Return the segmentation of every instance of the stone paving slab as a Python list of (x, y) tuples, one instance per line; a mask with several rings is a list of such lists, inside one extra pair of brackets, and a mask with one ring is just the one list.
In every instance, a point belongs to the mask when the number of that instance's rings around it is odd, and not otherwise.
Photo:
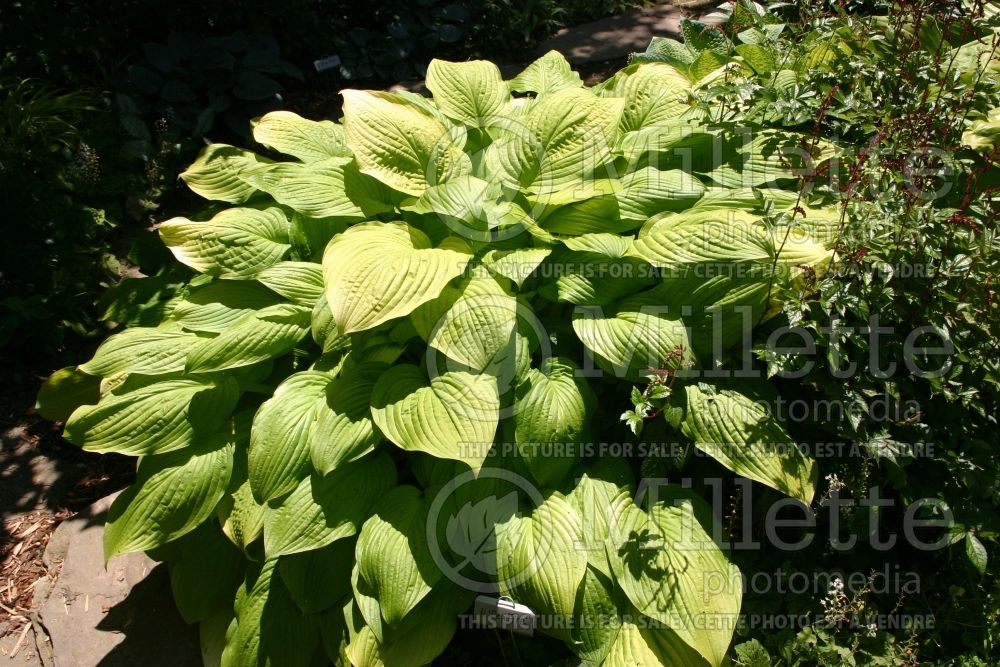
[(196, 667), (202, 663), (196, 628), (184, 624), (172, 602), (167, 570), (141, 553), (115, 557), (105, 569), (103, 557), (103, 528), (107, 512), (115, 496), (108, 496), (60, 525), (52, 536), (45, 557), (51, 572), (58, 568), (59, 576), (47, 590), (36, 590), (36, 606), (40, 606), (39, 617), (50, 638), (55, 667)]
[(699, 0), (686, 2), (682, 0), (672, 4), (662, 4), (632, 11), (625, 14), (563, 29), (537, 47), (536, 57), (554, 49), (561, 53), (574, 65), (589, 61), (603, 61), (626, 57), (631, 53), (644, 50), (654, 36), (677, 38), (680, 34), (679, 21), (686, 16), (694, 17), (712, 12), (720, 2)]

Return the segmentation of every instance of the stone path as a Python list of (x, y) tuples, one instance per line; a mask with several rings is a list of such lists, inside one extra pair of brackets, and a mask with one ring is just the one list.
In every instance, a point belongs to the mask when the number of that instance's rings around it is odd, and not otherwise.
[(103, 529), (107, 511), (115, 496), (109, 496), (61, 524), (52, 535), (45, 553), (45, 566), (55, 575), (54, 580), (42, 579), (35, 589), (35, 613), (22, 641), (22, 647), (12, 665), (27, 667), (193, 667), (202, 663), (196, 629), (184, 624), (172, 603), (168, 571), (141, 553), (114, 558), (105, 569), (103, 558)]
[(564, 29), (538, 46), (535, 55), (541, 55), (551, 50), (559, 51), (573, 64), (580, 64), (590, 61), (604, 61), (628, 57), (631, 53), (644, 50), (654, 36), (665, 37), (678, 37), (680, 33), (679, 23), (684, 16), (698, 17), (713, 11), (720, 2), (702, 0), (686, 2), (682, 1), (669, 4), (662, 4), (633, 11), (626, 14)]

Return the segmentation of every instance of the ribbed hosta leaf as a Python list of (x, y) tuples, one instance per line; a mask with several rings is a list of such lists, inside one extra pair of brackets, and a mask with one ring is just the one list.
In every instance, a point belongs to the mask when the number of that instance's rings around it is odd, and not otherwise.
[(665, 304), (654, 295), (642, 293), (605, 307), (576, 307), (573, 317), (573, 330), (601, 368), (615, 377), (637, 379), (644, 370), (668, 367), (677, 369), (683, 361), (693, 359), (690, 342), (680, 315), (680, 304)]
[(471, 256), (463, 252), (444, 248), (433, 248), (428, 238), (421, 232), (403, 223), (365, 223), (353, 227), (332, 240), (324, 253), (323, 266), (327, 300), (340, 333), (345, 334), (372, 328), (394, 318), (405, 316), (418, 306), (437, 297), (448, 282), (463, 272)]
[(426, 86), (430, 90), (439, 109), (446, 115), (456, 120), (474, 126), (483, 126), (506, 105), (510, 98), (509, 91), (496, 65), (487, 61), (449, 62), (435, 59), (428, 65), (426, 77)]
[(548, 192), (590, 180), (610, 158), (609, 147), (613, 144), (625, 100), (600, 98), (585, 89), (566, 89), (538, 99), (520, 122), (509, 124), (486, 152), (486, 162), (495, 175), (509, 185), (537, 192)]
[(317, 613), (326, 610), (344, 598), (351, 590), (350, 581), (355, 544), (352, 539), (339, 540), (324, 548), (283, 557), (279, 561), (279, 569), (284, 583), (295, 602), (304, 613)]
[(106, 560), (119, 554), (148, 550), (178, 538), (193, 530), (211, 516), (226, 490), (232, 470), (234, 445), (223, 437), (215, 437), (196, 447), (143, 458), (139, 466), (135, 483), (115, 499), (109, 511), (107, 524), (104, 534), (104, 551)]
[(429, 664), (445, 650), (455, 633), (458, 623), (458, 614), (468, 607), (471, 597), (469, 593), (447, 582), (442, 582), (414, 609), (400, 628), (384, 637), (384, 642), (380, 642), (371, 628), (365, 624), (352, 634), (346, 653), (353, 667), (418, 667)]
[(445, 373), (429, 379), (417, 366), (402, 365), (393, 367), (379, 378), (372, 395), (372, 413), (374, 421), (385, 436), (398, 446), (409, 451), (421, 451), (440, 458), (464, 461), (474, 469), (479, 469), (492, 445), (499, 419), (499, 397), (495, 377), (458, 371)]
[(398, 94), (347, 89), (342, 91), (344, 99), (344, 124), (347, 142), (362, 171), (373, 176), (399, 191), (418, 196), (425, 188), (471, 172), (471, 161), (461, 150), (456, 135), (427, 109)]
[(235, 208), (222, 211), (209, 220), (197, 222), (182, 218), (174, 218), (163, 223), (159, 228), (160, 237), (179, 261), (197, 271), (210, 275), (231, 278), (251, 277), (281, 260), (290, 247), (288, 236), (288, 220), (280, 209), (273, 207), (268, 209)]
[(187, 370), (193, 372), (203, 372), (247, 366), (285, 354), (310, 332), (311, 312), (308, 308), (287, 304), (280, 304), (246, 314), (215, 338), (209, 340), (190, 352), (187, 358)]
[(648, 623), (638, 624), (633, 620), (626, 620), (621, 626), (602, 663), (603, 667), (633, 667), (637, 665), (669, 665), (673, 667), (707, 667), (710, 663), (694, 649), (688, 645), (671, 629)]
[(133, 455), (169, 452), (189, 446), (199, 438), (209, 436), (224, 424), (239, 397), (239, 387), (234, 380), (227, 378), (215, 382), (190, 378), (170, 378), (149, 383), (127, 390), (105, 395), (97, 405), (86, 405), (77, 409), (66, 424), (64, 434), (66, 439), (90, 451), (111, 452)]
[(380, 440), (381, 436), (374, 426), (370, 409), (372, 393), (376, 381), (386, 368), (380, 363), (366, 363), (359, 366), (349, 367), (327, 385), (322, 405), (317, 410), (316, 419), (309, 437), (309, 452), (313, 468), (321, 474), (325, 474), (370, 452)]
[(575, 377), (578, 367), (566, 358), (550, 358), (544, 360), (540, 369), (532, 369), (517, 390), (517, 397), (514, 407), (514, 431), (519, 450), (534, 478), (542, 487), (556, 487), (562, 482), (579, 457), (568, 448), (584, 440), (597, 401), (584, 379)]
[(235, 322), (249, 313), (281, 303), (282, 299), (272, 291), (255, 281), (221, 280), (204, 286), (195, 288), (181, 300), (177, 304), (171, 313), (171, 319), (179, 323), (187, 330), (197, 332), (218, 333), (224, 331)]
[(486, 272), (481, 270), (473, 276), (465, 279), (456, 288), (448, 287), (439, 298), (422, 306), (411, 315), (418, 333), (427, 340), (429, 346), (474, 371), (496, 370), (499, 365), (510, 360), (514, 353), (514, 335), (517, 323), (517, 300)]
[(716, 388), (707, 384), (700, 383), (685, 386), (687, 401), (686, 417), (683, 427), (685, 434), (692, 438), (698, 448), (738, 474), (760, 482), (807, 503), (811, 503), (818, 474), (816, 461), (800, 450), (796, 443), (780, 424), (771, 416), (767, 407), (750, 396), (729, 388)]
[(338, 540), (355, 534), (369, 515), (373, 506), (396, 482), (396, 471), (392, 461), (386, 454), (378, 454), (337, 469), (326, 477), (312, 476), (305, 479), (281, 502), (268, 508), (265, 520), (264, 535), (265, 551), (269, 558), (322, 548)]
[(440, 579), (442, 574), (431, 555), (427, 540), (428, 506), (422, 497), (420, 490), (412, 486), (400, 486), (390, 492), (376, 505), (373, 516), (366, 521), (359, 534), (356, 551), (359, 575), (368, 585), (379, 602), (382, 617), (389, 627), (394, 628), (428, 595)]
[(324, 290), (323, 285), (322, 267), (318, 263), (289, 261), (279, 263), (265, 270), (256, 276), (258, 281), (295, 304), (312, 307), (323, 294)]
[(204, 198), (238, 204), (245, 202), (257, 189), (240, 178), (243, 170), (273, 162), (249, 151), (223, 144), (212, 144), (204, 149), (195, 161), (180, 176), (193, 191)]
[(138, 327), (125, 330), (108, 338), (98, 349), (92, 359), (78, 368), (85, 373), (107, 377), (124, 372), (138, 373), (146, 375), (156, 375), (183, 371), (188, 351), (202, 342), (202, 338), (183, 331)]
[(339, 157), (310, 163), (281, 163), (263, 166), (243, 172), (244, 180), (272, 196), (278, 203), (290, 207), (299, 213), (312, 218), (333, 218), (349, 221), (358, 221), (377, 214), (391, 210), (389, 190), (374, 180), (360, 173), (352, 159)]
[[(718, 667), (724, 660), (740, 609), (742, 590), (740, 574), (701, 525), (693, 502), (699, 501), (679, 492), (669, 499), (652, 504), (648, 514), (635, 506), (624, 512), (616, 526), (617, 534), (607, 540), (608, 555), (617, 583), (639, 612), (664, 624), (712, 665)], [(670, 491), (659, 488), (661, 500)]]
[(587, 565), (587, 555), (578, 549), (584, 530), (581, 520), (572, 505), (557, 493), (553, 493), (528, 516), (512, 518), (497, 527), (497, 546), (498, 582), (503, 593), (530, 607), (536, 612), (554, 619), (566, 619), (566, 625), (556, 625), (548, 632), (565, 639), (570, 639), (568, 627), (573, 614), (578, 589), (584, 578)]
[(620, 516), (630, 508), (635, 491), (633, 475), (626, 461), (622, 459), (605, 457), (592, 464), (577, 480), (567, 499), (574, 507), (586, 527), (579, 549), (587, 555), (589, 565), (608, 578), (613, 576), (605, 548), (605, 540), (614, 535)]
[(632, 222), (630, 229), (639, 227), (654, 215), (668, 211), (680, 211), (696, 205), (706, 190), (704, 186), (697, 178), (680, 170), (661, 171), (651, 167), (635, 171), (621, 178), (621, 189), (616, 193), (621, 218)]
[(668, 278), (704, 279), (724, 275), (737, 279), (755, 275), (767, 282), (775, 263), (781, 268), (806, 266), (819, 267), (830, 255), (825, 247), (811, 238), (800, 229), (790, 228), (769, 230), (743, 213), (731, 215), (724, 211), (691, 211), (662, 217), (642, 230), (635, 242), (633, 253), (665, 270)]
[(281, 496), (291, 491), (311, 472), (310, 459), (310, 435), (319, 409), (325, 405), (326, 388), (332, 378), (327, 372), (305, 371), (291, 376), (278, 386), (273, 396), (262, 405), (255, 416), (251, 436), (248, 465), (250, 483), (256, 499), (262, 503)]
[(350, 157), (351, 153), (347, 147), (343, 127), (331, 121), (311, 121), (289, 111), (273, 111), (251, 123), (253, 135), (255, 141), (274, 150), (294, 157), (306, 163), (319, 161), (332, 157)]
[(219, 667), (308, 667), (318, 646), (319, 634), (316, 617), (301, 613), (290, 596), (279, 574), (277, 558), (265, 562), (257, 575), (248, 577), (236, 595), (235, 616), (226, 635), (226, 643)]
[(551, 300), (590, 306), (607, 304), (655, 284), (654, 268), (645, 260), (626, 256), (631, 246), (630, 239), (613, 234), (587, 234), (564, 240), (564, 248), (555, 249), (541, 268), (540, 272), (548, 281), (539, 288), (539, 293)]
[(621, 97), (628, 101), (621, 119), (620, 128), (622, 132), (634, 131), (648, 125), (677, 118), (690, 108), (687, 99), (692, 86), (684, 74), (668, 63), (636, 63), (616, 74), (611, 85), (605, 86), (602, 95), (606, 97)]
[(579, 74), (572, 70), (571, 66), (562, 54), (554, 50), (548, 52), (533, 62), (523, 71), (507, 83), (511, 90), (519, 92), (532, 92), (542, 95), (569, 88), (580, 88), (583, 84)]

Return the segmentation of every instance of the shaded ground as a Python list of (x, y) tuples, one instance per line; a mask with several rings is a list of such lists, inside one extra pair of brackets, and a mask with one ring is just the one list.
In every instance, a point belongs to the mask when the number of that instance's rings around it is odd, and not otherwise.
[(58, 525), (98, 499), (127, 485), (134, 475), (134, 462), (125, 457), (88, 454), (61, 439), (61, 426), (45, 421), (33, 411), (35, 387), (8, 387), (0, 395), (2, 418), (0, 425), (0, 654), (10, 659), (12, 665), (45, 664), (39, 662), (37, 636), (45, 643), (45, 634), (37, 623), (36, 589), (47, 587), (58, 578), (61, 563), (45, 561), (43, 556)]

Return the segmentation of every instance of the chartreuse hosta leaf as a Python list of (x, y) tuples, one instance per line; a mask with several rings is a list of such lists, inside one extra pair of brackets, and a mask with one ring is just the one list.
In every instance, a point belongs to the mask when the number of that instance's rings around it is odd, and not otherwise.
[(398, 94), (372, 91), (344, 90), (344, 123), (347, 143), (363, 173), (372, 175), (391, 187), (411, 195), (419, 195), (428, 187), (471, 172), (471, 160), (461, 151), (461, 136), (425, 108)]
[(350, 638), (346, 653), (353, 667), (419, 667), (430, 663), (445, 650), (455, 633), (458, 623), (457, 615), (469, 606), (472, 595), (467, 591), (444, 580), (424, 598), (395, 630), (388, 629), (380, 642), (371, 626), (363, 623), (355, 605), (349, 608), (348, 630)]
[(175, 218), (162, 223), (159, 229), (160, 237), (180, 262), (201, 273), (228, 278), (251, 277), (280, 261), (291, 247), (288, 238), (288, 220), (282, 209), (271, 207), (260, 210), (251, 208), (234, 208), (223, 211), (206, 221), (192, 221), (185, 218)]
[(381, 437), (373, 423), (370, 409), (372, 394), (376, 381), (386, 368), (380, 362), (368, 362), (346, 368), (340, 375), (327, 384), (323, 403), (318, 409), (309, 439), (309, 454), (313, 469), (322, 474), (326, 474), (338, 467), (362, 457), (373, 449)]
[(90, 451), (140, 455), (169, 452), (190, 446), (198, 439), (211, 435), (226, 422), (240, 395), (238, 383), (230, 378), (214, 380), (170, 376), (166, 378), (137, 382), (128, 381), (113, 393), (105, 394), (97, 405), (84, 405), (73, 412), (65, 426), (64, 438)]
[(682, 492), (671, 494), (668, 489), (658, 489), (661, 498), (645, 512), (634, 505), (620, 515), (607, 542), (608, 557), (617, 583), (628, 599), (641, 614), (664, 624), (712, 665), (718, 667), (724, 660), (741, 605), (742, 587), (739, 571), (719, 548), (699, 521), (704, 512), (693, 504), (701, 501)]
[(242, 179), (241, 174), (244, 170), (273, 162), (249, 151), (223, 144), (212, 144), (204, 149), (194, 163), (180, 176), (193, 191), (204, 198), (238, 204), (243, 203), (256, 192), (256, 188)]
[(473, 61), (456, 63), (433, 59), (427, 67), (426, 85), (439, 109), (450, 118), (468, 125), (482, 127), (489, 123), (506, 105), (510, 99), (510, 93), (496, 65), (487, 61)]
[(709, 663), (697, 652), (666, 626), (641, 615), (615, 586), (611, 577), (589, 567), (580, 591), (577, 606), (579, 621), (574, 627), (575, 651), (585, 664), (621, 667), (633, 667), (637, 665), (668, 665), (682, 667), (707, 667)]
[(256, 499), (262, 503), (282, 496), (293, 490), (311, 471), (310, 460), (310, 436), (319, 409), (325, 406), (327, 386), (332, 379), (329, 373), (314, 371), (305, 371), (291, 376), (278, 386), (273, 396), (262, 405), (255, 416), (251, 436), (248, 464), (249, 480)]
[(296, 158), (305, 163), (321, 161), (333, 157), (351, 157), (351, 152), (347, 147), (343, 127), (331, 121), (311, 121), (289, 111), (273, 111), (252, 122), (252, 133), (255, 141), (274, 150)]
[(250, 665), (269, 667), (309, 667), (319, 643), (319, 630), (316, 616), (303, 614), (291, 598), (280, 576), (277, 559), (269, 559), (255, 576), (249, 576), (237, 593), (234, 618), (226, 634), (226, 643), (221, 660), (221, 667), (243, 667)]
[(205, 340), (193, 334), (178, 330), (137, 327), (125, 330), (108, 338), (98, 349), (92, 359), (79, 367), (80, 370), (91, 375), (109, 377), (118, 373), (129, 372), (147, 375), (158, 375), (183, 371), (186, 357), (191, 348)]
[(637, 624), (633, 621), (624, 621), (609, 647), (602, 665), (606, 667), (632, 667), (636, 665), (669, 665), (673, 667), (706, 667), (712, 663), (687, 644), (673, 631), (668, 627), (659, 627), (654, 623)]
[(605, 540), (612, 536), (620, 516), (630, 508), (635, 491), (633, 475), (627, 462), (622, 459), (602, 458), (596, 462), (580, 476), (567, 498), (582, 519), (586, 528), (579, 548), (587, 554), (588, 565), (608, 578), (613, 576), (605, 547)]
[(533, 62), (523, 71), (508, 83), (510, 90), (520, 92), (532, 92), (540, 95), (544, 95), (568, 88), (580, 88), (583, 84), (579, 74), (572, 70), (571, 66), (562, 54), (553, 50)]
[(447, 372), (430, 378), (417, 366), (399, 365), (393, 367), (378, 379), (371, 398), (372, 414), (375, 423), (383, 434), (396, 445), (408, 451), (421, 451), (439, 458), (464, 461), (474, 469), (480, 468), (492, 445), (499, 420), (500, 404), (496, 378), (490, 375), (482, 375), (459, 371)]
[(288, 261), (279, 263), (265, 270), (255, 277), (258, 281), (295, 304), (312, 307), (324, 293), (322, 269), (321, 265), (310, 262)]
[(621, 132), (627, 132), (637, 130), (644, 126), (681, 117), (689, 108), (688, 101), (691, 85), (686, 76), (677, 69), (666, 63), (638, 63), (628, 67), (620, 72), (614, 77), (612, 85), (605, 86), (602, 92), (602, 96), (623, 98), (627, 101), (620, 123)]
[(279, 568), (283, 581), (296, 604), (304, 613), (317, 613), (329, 609), (351, 592), (351, 573), (355, 542), (351, 539), (339, 540), (324, 548), (283, 557), (279, 559)]
[(400, 486), (389, 493), (375, 506), (373, 516), (366, 521), (359, 534), (356, 550), (359, 577), (366, 583), (379, 604), (382, 618), (390, 628), (396, 628), (432, 590), (443, 575), (431, 555), (427, 540), (428, 506), (418, 488), (411, 486)]
[(781, 425), (770, 415), (766, 404), (734, 389), (718, 388), (702, 383), (685, 386), (687, 402), (686, 418), (682, 425), (685, 434), (691, 437), (697, 447), (736, 473), (767, 485), (808, 504), (813, 498), (818, 472), (815, 460), (803, 453)]
[(412, 315), (414, 326), (430, 347), (474, 371), (494, 370), (514, 355), (514, 335), (517, 324), (517, 300), (483, 269), (479, 269), (455, 287), (447, 287), (440, 297), (418, 308)]
[(643, 293), (624, 299), (608, 306), (588, 307), (576, 307), (573, 317), (573, 330), (602, 370), (618, 378), (637, 378), (649, 369), (678, 368), (686, 361), (693, 359), (690, 340), (681, 317), (680, 306), (665, 304), (653, 294)]
[(824, 245), (814, 240), (797, 227), (789, 227), (769, 229), (744, 214), (729, 214), (725, 211), (691, 211), (661, 217), (643, 228), (635, 242), (632, 253), (666, 271), (666, 278), (703, 279), (721, 275), (735, 279), (756, 275), (765, 281), (769, 279), (773, 267), (784, 269), (804, 266), (819, 267), (828, 259), (829, 253)]
[(246, 280), (222, 280), (194, 288), (178, 302), (171, 313), (171, 320), (177, 322), (186, 330), (194, 332), (219, 333), (225, 330), (235, 322), (249, 313), (281, 303), (282, 299), (274, 292), (256, 281)]
[(296, 163), (278, 163), (245, 170), (242, 175), (244, 180), (270, 195), (279, 203), (309, 218), (331, 218), (351, 222), (357, 221), (392, 210), (393, 195), (390, 190), (375, 180), (361, 173), (351, 158), (336, 157), (306, 164)]
[(223, 435), (209, 438), (199, 445), (168, 453), (144, 457), (139, 466), (135, 483), (116, 499), (109, 511), (104, 537), (105, 560), (119, 554), (148, 550), (180, 537), (193, 530), (212, 515), (228, 486), (232, 470), (234, 444)]
[(311, 312), (309, 308), (288, 304), (279, 304), (248, 313), (234, 322), (215, 338), (208, 340), (188, 353), (186, 367), (187, 372), (206, 372), (247, 366), (283, 355), (289, 351), (308, 334), (311, 321)]
[(498, 583), (503, 593), (526, 604), (538, 613), (567, 621), (562, 626), (556, 623), (550, 632), (556, 636), (569, 640), (569, 631), (578, 589), (584, 578), (587, 566), (587, 554), (579, 549), (584, 529), (581, 518), (572, 505), (558, 493), (553, 492), (528, 516), (515, 516), (497, 526), (497, 543)]
[(486, 162), (496, 176), (509, 185), (543, 193), (585, 183), (601, 170), (610, 157), (610, 146), (614, 143), (618, 124), (625, 105), (625, 100), (599, 97), (587, 90), (574, 88), (562, 90), (539, 98), (522, 118), (507, 124), (496, 141), (487, 149)]
[(272, 503), (267, 509), (264, 528), (264, 543), (266, 555), (270, 558), (322, 548), (340, 539), (354, 535), (371, 512), (373, 506), (396, 482), (396, 470), (392, 461), (386, 454), (376, 454), (340, 468), (325, 477), (315, 475), (306, 478), (287, 496), (278, 503)]
[(653, 267), (645, 260), (627, 256), (631, 246), (631, 239), (613, 234), (588, 234), (563, 240), (564, 247), (555, 249), (542, 266), (543, 274), (550, 269), (552, 275), (547, 283), (539, 287), (539, 293), (551, 300), (567, 302), (587, 306), (604, 305), (655, 284)]
[(243, 554), (229, 542), (213, 521), (207, 521), (194, 530), (166, 546), (180, 551), (179, 560), (169, 562), (171, 588), (175, 601), (184, 621), (189, 624), (205, 620), (220, 608), (231, 608), (236, 588), (243, 582), (244, 559)]
[(323, 257), (323, 269), (327, 300), (340, 333), (345, 334), (370, 329), (389, 320), (407, 315), (420, 305), (437, 297), (448, 282), (462, 273), (471, 258), (466, 252), (443, 247), (435, 248), (424, 233), (403, 223), (372, 223), (361, 223), (334, 238), (328, 246)]
[(518, 388), (514, 411), (514, 435), (519, 450), (535, 480), (544, 487), (555, 487), (564, 479), (578, 458), (569, 448), (585, 438), (596, 400), (591, 389), (582, 378), (575, 377), (579, 368), (568, 359), (551, 357), (544, 360), (540, 369), (532, 369)]

